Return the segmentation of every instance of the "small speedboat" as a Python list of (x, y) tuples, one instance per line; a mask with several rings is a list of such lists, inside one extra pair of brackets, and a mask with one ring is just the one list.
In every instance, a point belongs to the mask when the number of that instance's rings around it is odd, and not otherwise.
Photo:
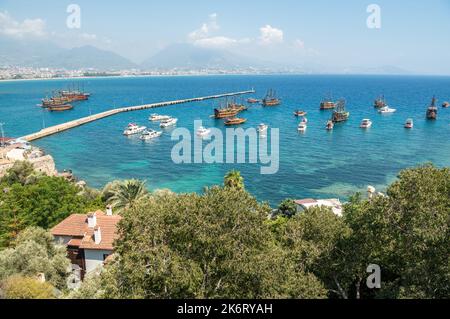
[(172, 126), (176, 124), (178, 120), (177, 118), (168, 118), (170, 119), (162, 120), (159, 127), (164, 128)]
[(146, 127), (144, 126), (138, 126), (138, 125), (134, 123), (130, 123), (124, 131), (123, 134), (127, 136), (141, 133), (146, 130)]
[(333, 130), (334, 126), (334, 124), (332, 120), (328, 120), (326, 124), (326, 130)]
[(360, 128), (365, 128), (363, 129), (370, 128), (372, 125), (372, 121), (369, 119), (363, 119), (360, 125)]
[(147, 129), (149, 130), (145, 130), (140, 137), (141, 140), (149, 140), (158, 137), (162, 135), (162, 132), (153, 130), (151, 129)]
[(307, 128), (307, 126), (306, 122), (303, 122), (303, 121), (299, 123), (298, 127), (298, 131), (303, 132), (305, 132)]
[(197, 135), (201, 137), (204, 137), (210, 134), (211, 133), (211, 129), (204, 128), (202, 125), (197, 131)]
[(444, 102), (442, 105), (443, 108), (449, 108), (450, 106), (450, 102)]
[(151, 116), (149, 118), (150, 121), (161, 121), (170, 119), (172, 117), (165, 115), (151, 114)]
[(414, 125), (413, 119), (409, 118), (411, 119), (407, 119), (405, 123), (404, 127), (408, 129), (412, 129)]
[(259, 133), (265, 133), (268, 129), (268, 125), (267, 125), (263, 123), (261, 123), (258, 127), (257, 129)]
[(307, 115), (307, 112), (299, 110), (298, 110), (294, 112), (294, 116), (301, 117), (303, 117)]
[(392, 108), (388, 107), (390, 106), (386, 106), (381, 108), (380, 108), (378, 112), (382, 114), (388, 114), (395, 113), (396, 111), (396, 109)]

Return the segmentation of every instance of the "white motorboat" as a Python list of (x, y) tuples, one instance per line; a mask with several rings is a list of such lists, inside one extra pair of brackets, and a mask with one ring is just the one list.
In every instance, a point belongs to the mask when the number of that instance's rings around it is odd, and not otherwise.
[(303, 121), (299, 123), (298, 127), (298, 131), (303, 132), (305, 132), (307, 128), (307, 126), (306, 122), (303, 122)]
[(370, 128), (372, 125), (372, 121), (369, 119), (363, 119), (360, 125), (360, 128)]
[(396, 112), (396, 109), (392, 108), (388, 107), (390, 106), (387, 106), (380, 108), (378, 112), (382, 114), (390, 114)]
[(149, 118), (150, 121), (161, 121), (170, 119), (172, 117), (165, 115), (151, 114), (151, 116)]
[(258, 127), (257, 129), (259, 133), (263, 134), (267, 132), (268, 128), (268, 125), (267, 125), (263, 123), (261, 123)]
[(211, 129), (204, 128), (202, 125), (197, 131), (197, 135), (201, 137), (204, 137), (210, 134), (211, 133)]
[(162, 135), (162, 132), (153, 130), (152, 129), (148, 129), (144, 131), (140, 137), (141, 140), (149, 140), (158, 137)]
[(176, 124), (178, 120), (177, 118), (168, 118), (170, 119), (162, 120), (159, 127), (164, 128), (172, 126)]
[(146, 130), (146, 127), (144, 126), (140, 126), (134, 123), (130, 123), (125, 130), (124, 129), (123, 135), (130, 136), (128, 135), (133, 135), (141, 133)]
[(414, 125), (413, 119), (410, 118), (406, 120), (404, 127), (408, 129), (412, 129)]

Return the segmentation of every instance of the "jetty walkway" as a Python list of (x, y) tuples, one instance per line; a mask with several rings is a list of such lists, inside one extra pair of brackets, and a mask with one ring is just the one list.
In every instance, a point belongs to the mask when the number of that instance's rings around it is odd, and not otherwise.
[(215, 99), (254, 93), (256, 92), (253, 90), (239, 92), (227, 93), (201, 97), (170, 101), (141, 105), (118, 108), (81, 118), (46, 128), (34, 133), (21, 137), (21, 139), (29, 142), (35, 140), (61, 132), (76, 127), (111, 116), (119, 113), (143, 110), (156, 108), (173, 105), (193, 102), (197, 102), (211, 99)]

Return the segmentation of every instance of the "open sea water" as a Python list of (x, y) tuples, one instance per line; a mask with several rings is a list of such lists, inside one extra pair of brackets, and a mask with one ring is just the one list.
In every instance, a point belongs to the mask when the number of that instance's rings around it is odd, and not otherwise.
[[(241, 171), (248, 190), (259, 200), (269, 201), (271, 205), (276, 205), (284, 198), (320, 198), (337, 197), (343, 200), (356, 191), (364, 192), (369, 184), (382, 190), (395, 179), (399, 170), (430, 161), (438, 166), (450, 166), (450, 109), (441, 108), (442, 102), (450, 100), (450, 77), (406, 76), (365, 76), (295, 75), (289, 76), (197, 76), (69, 79), (0, 82), (0, 122), (4, 122), (5, 136), (20, 137), (46, 127), (118, 107), (172, 100), (245, 90), (255, 88), (256, 94), (243, 96), (262, 98), (270, 87), (275, 89), (283, 104), (277, 107), (265, 108), (259, 105), (253, 105), (241, 115), (249, 120), (241, 128), (256, 127), (262, 122), (280, 130), (280, 160), (278, 173), (271, 175), (260, 175), (260, 164), (174, 164), (171, 158), (171, 149), (178, 141), (171, 141), (171, 130), (165, 130), (161, 137), (147, 142), (140, 141), (138, 136), (128, 138), (121, 135), (128, 123), (133, 122), (159, 130), (158, 124), (148, 121), (149, 114), (155, 113), (173, 116), (179, 119), (177, 126), (189, 129), (195, 138), (194, 120), (203, 120), (203, 126), (225, 129), (222, 121), (209, 118), (219, 101), (213, 100), (172, 106), (151, 110), (123, 113), (33, 142), (54, 157), (58, 170), (71, 169), (77, 177), (86, 181), (90, 186), (100, 188), (113, 179), (145, 179), (150, 189), (168, 188), (176, 192), (201, 192), (204, 186), (221, 184), (227, 171), (237, 169)], [(73, 84), (82, 86), (92, 95), (88, 101), (76, 102), (73, 110), (59, 113), (46, 111), (37, 105), (44, 96), (54, 90), (64, 89)], [(332, 111), (319, 111), (320, 100), (330, 92), (335, 100), (344, 97), (351, 115), (347, 123), (337, 124), (332, 132), (325, 131), (325, 124)], [(373, 106), (373, 100), (383, 93), (390, 107), (396, 108), (397, 112), (391, 115), (379, 115)], [(424, 114), (434, 94), (438, 99), (439, 112), (437, 121), (427, 121)], [(297, 108), (307, 111), (308, 125), (306, 133), (300, 135), (297, 129), (299, 119), (292, 115)], [(365, 130), (358, 128), (363, 118), (370, 118), (373, 122), (372, 128)], [(407, 118), (413, 118), (415, 126), (412, 130), (405, 130), (403, 125)]]

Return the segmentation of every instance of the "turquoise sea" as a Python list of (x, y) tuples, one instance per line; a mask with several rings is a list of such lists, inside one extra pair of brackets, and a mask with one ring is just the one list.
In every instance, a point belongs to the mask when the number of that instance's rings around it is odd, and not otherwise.
[[(241, 115), (249, 120), (242, 127), (255, 127), (262, 122), (280, 129), (280, 169), (276, 175), (260, 175), (260, 164), (173, 164), (170, 151), (176, 142), (171, 140), (170, 131), (166, 131), (161, 138), (148, 142), (122, 136), (123, 129), (130, 121), (155, 128), (147, 119), (151, 113), (167, 114), (179, 118), (178, 127), (185, 127), (193, 131), (193, 121), (201, 119), (206, 127), (224, 128), (223, 123), (210, 118), (217, 101), (206, 101), (137, 112), (123, 113), (34, 142), (54, 157), (59, 170), (71, 168), (78, 178), (86, 180), (90, 186), (100, 188), (113, 179), (137, 178), (146, 180), (150, 188), (168, 188), (177, 192), (200, 192), (203, 187), (221, 183), (226, 172), (234, 168), (241, 171), (249, 191), (260, 200), (265, 200), (275, 205), (284, 198), (327, 197), (338, 197), (344, 200), (355, 191), (364, 191), (369, 183), (381, 189), (394, 180), (399, 170), (429, 161), (439, 166), (450, 166), (450, 109), (440, 108), (441, 103), (450, 99), (450, 77), (402, 76), (291, 76), (197, 76), (130, 78), (103, 78), (0, 82), (0, 122), (4, 122), (5, 136), (19, 137), (45, 127), (117, 107), (245, 90), (253, 87), (257, 92), (254, 97), (262, 97), (269, 88), (276, 89), (283, 102), (281, 106), (274, 108), (265, 108), (255, 105)], [(50, 113), (36, 106), (47, 92), (64, 88), (73, 83), (83, 85), (92, 95), (89, 101), (76, 103), (74, 110), (61, 113)], [(334, 98), (345, 97), (351, 115), (348, 122), (337, 125), (332, 132), (327, 132), (323, 126), (332, 113), (319, 110), (319, 102), (328, 92), (332, 92)], [(387, 116), (378, 115), (373, 107), (373, 99), (384, 93), (390, 106), (397, 109), (397, 113)], [(425, 121), (425, 111), (434, 94), (439, 100), (438, 121)], [(292, 114), (298, 108), (308, 112), (308, 129), (304, 135), (297, 132), (298, 120)], [(359, 129), (362, 118), (371, 118), (374, 125), (368, 130)], [(403, 129), (403, 124), (408, 117), (414, 118), (415, 126), (412, 130)]]

